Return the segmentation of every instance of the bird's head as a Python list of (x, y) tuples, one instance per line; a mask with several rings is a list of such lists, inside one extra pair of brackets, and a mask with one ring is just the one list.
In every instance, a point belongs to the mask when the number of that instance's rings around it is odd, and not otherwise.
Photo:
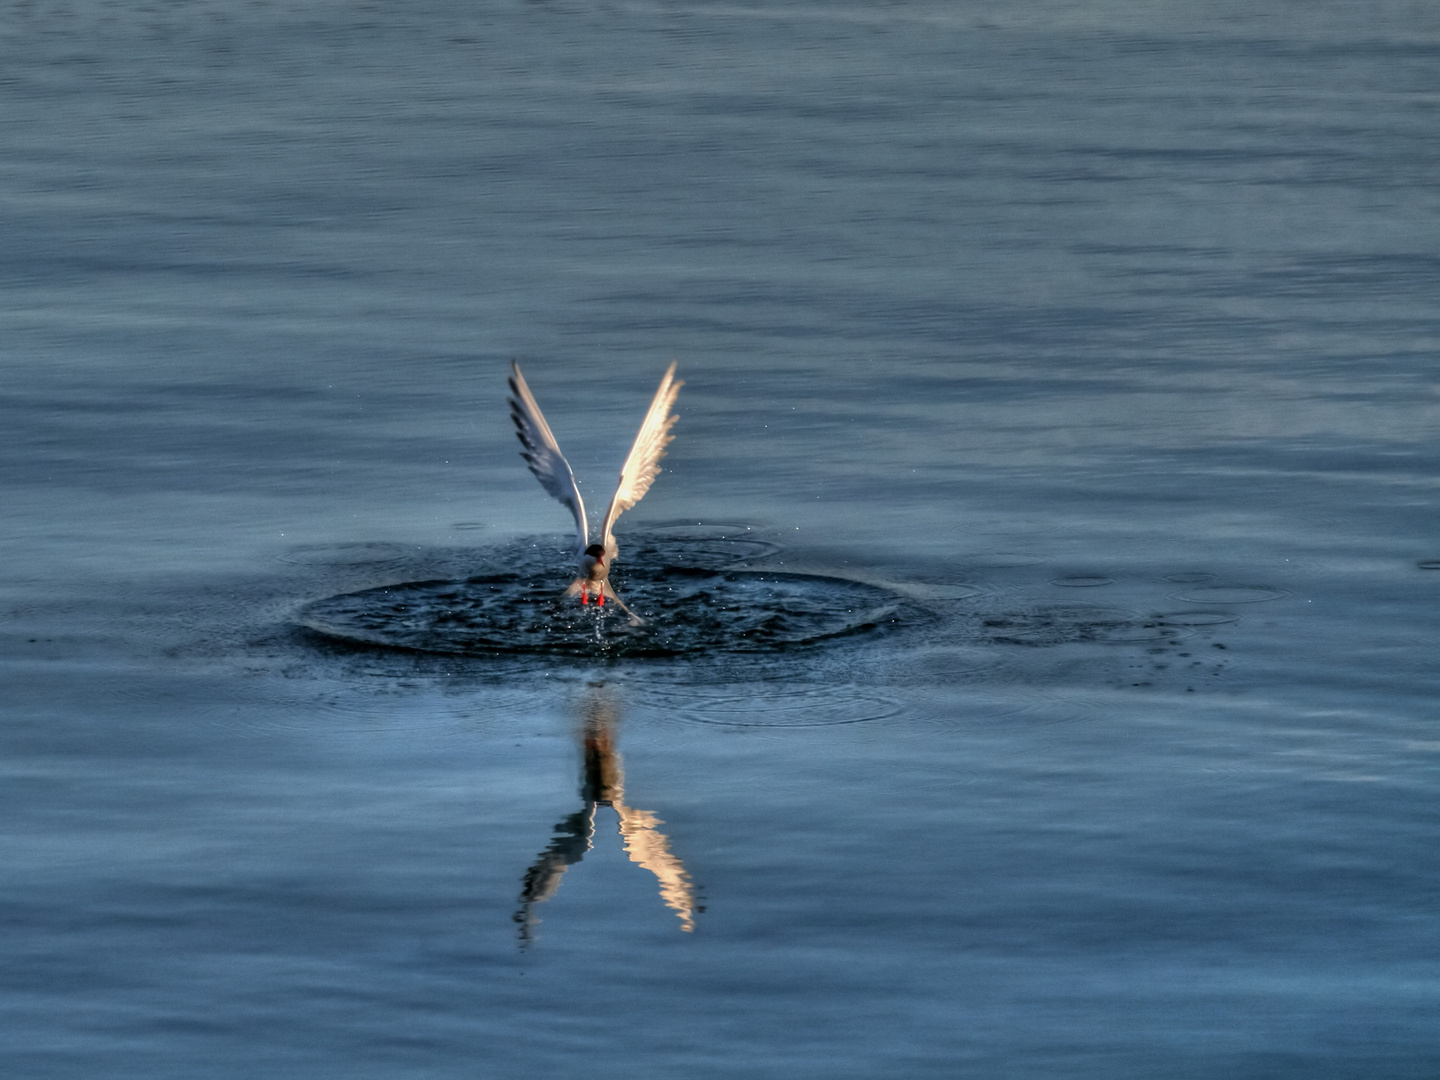
[(602, 544), (592, 544), (585, 548), (580, 558), (580, 564), (582, 573), (593, 580), (597, 580), (605, 576), (608, 572), (605, 549)]

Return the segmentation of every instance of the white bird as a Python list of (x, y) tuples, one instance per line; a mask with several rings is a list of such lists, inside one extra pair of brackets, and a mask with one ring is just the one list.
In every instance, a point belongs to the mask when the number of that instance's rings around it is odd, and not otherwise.
[(572, 512), (577, 532), (579, 575), (566, 590), (565, 596), (579, 595), (585, 605), (593, 593), (602, 607), (608, 597), (639, 622), (609, 584), (608, 574), (619, 553), (612, 529), (619, 514), (635, 505), (647, 492), (661, 470), (658, 463), (674, 436), (669, 433), (678, 418), (671, 410), (683, 383), (674, 379), (676, 365), (673, 361), (663, 377), (625, 461), (597, 541), (592, 541), (582, 497), (573, 473), (516, 363), (512, 361), (510, 412), (523, 448), (522, 457), (543, 488)]

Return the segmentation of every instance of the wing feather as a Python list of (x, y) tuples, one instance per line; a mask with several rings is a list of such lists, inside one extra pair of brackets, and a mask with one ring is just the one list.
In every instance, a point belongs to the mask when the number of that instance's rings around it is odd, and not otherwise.
[(521, 455), (545, 491), (568, 508), (575, 520), (579, 550), (583, 550), (588, 545), (588, 530), (584, 505), (574, 474), (559, 447), (517, 364), (512, 360), (510, 413), (523, 449)]
[(609, 558), (613, 559), (617, 550), (612, 531), (614, 523), (620, 514), (634, 506), (647, 492), (661, 470), (658, 463), (673, 438), (670, 432), (678, 417), (671, 411), (683, 382), (674, 380), (677, 363), (672, 362), (663, 377), (621, 471), (619, 482), (605, 517), (602, 540)]

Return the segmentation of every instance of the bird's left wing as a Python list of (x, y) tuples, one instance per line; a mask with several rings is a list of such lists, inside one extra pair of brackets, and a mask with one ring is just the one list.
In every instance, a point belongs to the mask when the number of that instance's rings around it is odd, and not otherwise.
[(614, 522), (622, 512), (634, 506), (647, 492), (660, 470), (659, 461), (673, 437), (669, 432), (678, 418), (671, 411), (683, 382), (673, 379), (677, 364), (672, 362), (663, 377), (621, 471), (620, 479), (604, 521), (602, 540), (608, 557), (613, 558), (616, 548), (612, 533)]
[(523, 448), (522, 456), (543, 488), (570, 510), (575, 519), (579, 549), (584, 549), (589, 543), (585, 508), (573, 473), (516, 363), (512, 360), (512, 373), (508, 382), (513, 395), (510, 400), (511, 417)]

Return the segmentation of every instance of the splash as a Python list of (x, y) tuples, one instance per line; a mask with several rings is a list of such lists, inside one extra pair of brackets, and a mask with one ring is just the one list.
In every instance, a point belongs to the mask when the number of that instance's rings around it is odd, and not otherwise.
[(679, 565), (641, 566), (618, 573), (616, 583), (629, 606), (644, 622), (636, 623), (614, 607), (583, 606), (562, 596), (563, 583), (550, 565), (544, 571), (525, 568), (452, 580), (406, 582), (323, 599), (305, 606), (297, 621), (315, 631), (347, 641), (425, 652), (466, 655), (534, 653), (628, 657), (774, 651), (897, 625), (905, 619), (903, 598), (879, 586), (823, 575)]

